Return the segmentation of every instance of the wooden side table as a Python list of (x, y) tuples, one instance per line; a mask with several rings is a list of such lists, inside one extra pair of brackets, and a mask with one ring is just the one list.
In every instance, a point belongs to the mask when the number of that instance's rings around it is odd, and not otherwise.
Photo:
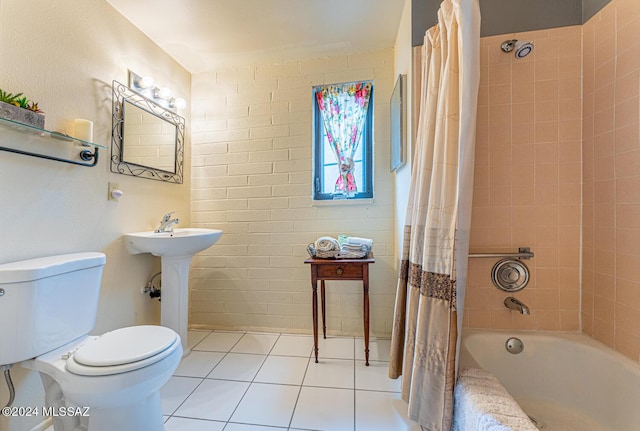
[(365, 364), (369, 366), (369, 264), (376, 263), (372, 252), (366, 258), (358, 259), (328, 259), (312, 258), (305, 260), (305, 264), (310, 264), (311, 271), (312, 293), (312, 307), (315, 362), (318, 363), (318, 314), (317, 291), (317, 281), (321, 280), (321, 302), (322, 316), (323, 336), (326, 340), (325, 305), (325, 280), (361, 280), (363, 283), (363, 308), (365, 355)]

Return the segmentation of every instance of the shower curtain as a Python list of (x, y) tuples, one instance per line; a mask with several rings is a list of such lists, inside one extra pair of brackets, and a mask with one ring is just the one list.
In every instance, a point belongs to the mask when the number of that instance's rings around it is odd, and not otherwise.
[(456, 375), (456, 356), (461, 328), (470, 233), (477, 103), (480, 73), (480, 23), (479, 0), (444, 0), (438, 12), (438, 24), (427, 31), (422, 52), (422, 80), (418, 131), (415, 143), (411, 182), (404, 233), (402, 259), (397, 288), (389, 374), (392, 379), (402, 375), (402, 398), (408, 402), (408, 416), (429, 431), (450, 431), (453, 412), (453, 392)]

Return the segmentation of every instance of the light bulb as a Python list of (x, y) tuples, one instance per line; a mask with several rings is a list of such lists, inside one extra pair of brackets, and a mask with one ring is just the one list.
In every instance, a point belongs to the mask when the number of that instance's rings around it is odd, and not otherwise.
[(152, 77), (148, 76), (146, 76), (141, 78), (138, 82), (138, 86), (143, 89), (147, 89), (152, 88), (155, 86), (155, 81)]
[(175, 98), (177, 99), (172, 99), (172, 106), (178, 109), (183, 109), (186, 107), (187, 103), (185, 99), (181, 98)]
[(162, 88), (157, 88), (155, 91), (155, 97), (160, 99), (169, 100), (171, 96), (171, 91), (168, 87), (164, 87)]

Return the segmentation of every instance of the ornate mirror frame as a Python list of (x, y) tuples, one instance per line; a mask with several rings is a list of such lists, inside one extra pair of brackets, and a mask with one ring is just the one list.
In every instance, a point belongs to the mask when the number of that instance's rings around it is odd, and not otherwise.
[[(110, 170), (115, 173), (173, 183), (183, 184), (184, 157), (184, 142), (185, 122), (184, 118), (160, 106), (132, 90), (127, 86), (117, 81), (113, 81), (112, 90), (112, 138)], [(124, 140), (123, 133), (125, 107), (125, 101), (131, 103), (141, 109), (163, 120), (176, 127), (175, 168), (175, 172), (168, 171), (125, 161), (123, 157)]]

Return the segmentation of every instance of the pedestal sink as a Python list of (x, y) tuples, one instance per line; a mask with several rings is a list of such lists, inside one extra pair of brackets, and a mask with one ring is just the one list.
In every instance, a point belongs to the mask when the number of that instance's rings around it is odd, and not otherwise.
[(188, 316), (188, 279), (190, 264), (193, 255), (212, 246), (222, 234), (222, 230), (194, 228), (179, 228), (169, 232), (156, 233), (152, 231), (127, 234), (124, 235), (125, 246), (131, 254), (149, 253), (161, 257), (162, 279), (161, 325), (171, 328), (180, 335), (184, 353), (189, 354), (187, 342)]

